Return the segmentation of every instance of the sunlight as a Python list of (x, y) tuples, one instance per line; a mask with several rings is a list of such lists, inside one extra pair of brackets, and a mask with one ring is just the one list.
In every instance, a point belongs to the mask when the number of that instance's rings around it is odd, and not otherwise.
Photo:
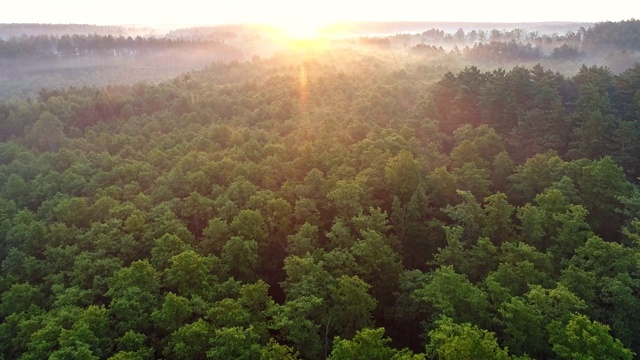
[(290, 48), (303, 51), (316, 50), (326, 48), (330, 41), (330, 36), (328, 30), (330, 27), (328, 21), (323, 21), (320, 19), (314, 20), (298, 16), (298, 17), (274, 19), (270, 22), (273, 30), (273, 34), (286, 46)]
[(292, 40), (303, 40), (316, 39), (323, 36), (323, 31), (331, 24), (337, 20), (337, 14), (333, 9), (322, 4), (316, 4), (312, 6), (306, 5), (302, 3), (296, 3), (289, 6), (288, 11), (283, 12), (281, 8), (265, 9), (264, 17), (265, 21), (281, 31), (283, 36)]
[(294, 18), (290, 19), (287, 19), (275, 25), (284, 32), (284, 35), (292, 39), (310, 39), (317, 38), (320, 34), (321, 30), (324, 25), (319, 22), (309, 21), (309, 19), (299, 18)]
[(299, 73), (300, 83), (300, 103), (302, 111), (305, 112), (307, 111), (308, 95), (308, 81), (306, 73), (306, 69), (303, 65), (300, 69), (300, 75)]
[(310, 40), (324, 37), (326, 31), (332, 22), (327, 19), (320, 17), (313, 19), (299, 15), (295, 17), (274, 19), (269, 22), (277, 29), (281, 32), (283, 36), (291, 40)]

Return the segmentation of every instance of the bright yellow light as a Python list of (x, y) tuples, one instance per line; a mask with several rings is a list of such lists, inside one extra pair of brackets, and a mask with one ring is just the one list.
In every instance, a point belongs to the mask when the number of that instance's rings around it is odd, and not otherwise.
[(283, 19), (274, 25), (279, 29), (282, 30), (285, 36), (292, 39), (313, 39), (321, 36), (321, 29), (327, 25), (319, 21), (314, 21), (310, 19), (300, 18), (293, 18), (289, 19)]
[(308, 81), (305, 67), (303, 65), (300, 69), (300, 75), (299, 73), (300, 83), (300, 104), (303, 111), (303, 112), (307, 110), (307, 106), (309, 93), (308, 88)]
[(289, 5), (285, 8), (277, 7), (266, 9), (263, 15), (267, 23), (280, 30), (286, 38), (296, 40), (307, 40), (322, 37), (322, 30), (336, 21), (339, 13), (333, 8), (327, 5), (323, 2), (312, 3), (303, 1), (290, 1)]

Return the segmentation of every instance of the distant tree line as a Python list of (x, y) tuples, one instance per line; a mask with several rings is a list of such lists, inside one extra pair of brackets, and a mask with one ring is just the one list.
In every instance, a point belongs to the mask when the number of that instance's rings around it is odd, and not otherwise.
[(586, 55), (606, 54), (612, 52), (637, 51), (640, 47), (640, 20), (631, 19), (626, 21), (597, 23), (587, 29), (583, 27), (568, 31), (564, 34), (542, 34), (538, 31), (528, 31), (522, 28), (518, 28), (507, 30), (473, 30), (466, 32), (461, 28), (454, 33), (448, 33), (441, 29), (433, 28), (416, 35), (398, 35), (391, 37), (391, 42), (402, 42), (416, 45), (429, 45), (464, 48), (474, 61), (489, 59), (502, 59), (506, 61), (515, 59), (523, 61), (539, 60), (547, 57), (558, 60), (576, 60), (582, 58)]
[(106, 26), (83, 24), (49, 24), (27, 23), (12, 23), (10, 24), (0, 24), (0, 38), (6, 39), (13, 37), (46, 35), (59, 36), (71, 34), (86, 35), (94, 35), (129, 36), (136, 32), (147, 33), (152, 30), (148, 28), (127, 28), (120, 26)]
[(12, 37), (6, 40), (0, 39), (0, 60), (31, 59), (70, 59), (88, 57), (100, 57), (109, 56), (113, 57), (132, 56), (138, 56), (161, 53), (168, 51), (191, 51), (201, 49), (207, 49), (221, 51), (228, 51), (232, 48), (217, 40), (201, 41), (192, 41), (150, 37), (146, 38), (139, 36), (133, 38), (129, 36), (93, 35), (76, 35), (49, 36), (45, 35)]
[(640, 20), (633, 19), (617, 22), (604, 22), (598, 23), (584, 31), (583, 40), (583, 46), (588, 49), (596, 49), (601, 48), (616, 50), (620, 51), (625, 50), (640, 50)]

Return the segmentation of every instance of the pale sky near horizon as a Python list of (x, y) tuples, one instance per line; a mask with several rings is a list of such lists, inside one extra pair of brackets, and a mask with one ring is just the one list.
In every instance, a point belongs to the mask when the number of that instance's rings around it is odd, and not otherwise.
[(182, 0), (176, 1), (124, 0), (18, 0), (4, 6), (0, 14), (0, 23), (70, 23), (112, 25), (141, 24), (145, 25), (166, 24), (208, 24), (256, 22), (275, 24), (323, 24), (339, 21), (449, 21), (504, 22), (572, 21), (585, 22), (617, 21), (640, 17), (640, 2), (636, 0), (611, 0), (604, 2), (578, 1), (539, 0), (531, 1), (477, 0), (441, 0), (437, 1), (393, 0), (384, 2), (372, 0), (316, 0), (312, 1), (278, 0), (265, 1), (254, 0), (214, 1)]

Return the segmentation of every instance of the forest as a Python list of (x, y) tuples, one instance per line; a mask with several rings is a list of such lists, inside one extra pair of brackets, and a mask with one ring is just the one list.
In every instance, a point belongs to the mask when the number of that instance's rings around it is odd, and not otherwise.
[[(31, 34), (0, 41), (0, 62), (8, 57), (86, 58), (98, 50), (133, 58), (143, 43), (152, 54), (170, 49), (188, 52), (205, 43), (242, 52), (242, 58), (212, 61), (207, 65), (158, 82), (59, 85), (40, 89), (32, 96), (13, 96), (0, 101), (0, 359), (638, 359), (640, 348), (640, 62), (619, 71), (588, 60), (624, 54), (626, 61), (637, 59), (640, 20), (600, 24), (560, 36), (500, 31), (482, 32), (494, 41), (484, 42), (464, 31), (448, 35), (435, 28), (419, 34), (353, 38), (317, 45), (299, 42), (264, 57), (233, 43), (233, 29), (221, 33), (227, 40), (194, 36), (189, 39), (147, 37), (131, 38), (107, 28), (108, 34)], [(39, 44), (44, 50), (6, 50), (17, 44)]]

